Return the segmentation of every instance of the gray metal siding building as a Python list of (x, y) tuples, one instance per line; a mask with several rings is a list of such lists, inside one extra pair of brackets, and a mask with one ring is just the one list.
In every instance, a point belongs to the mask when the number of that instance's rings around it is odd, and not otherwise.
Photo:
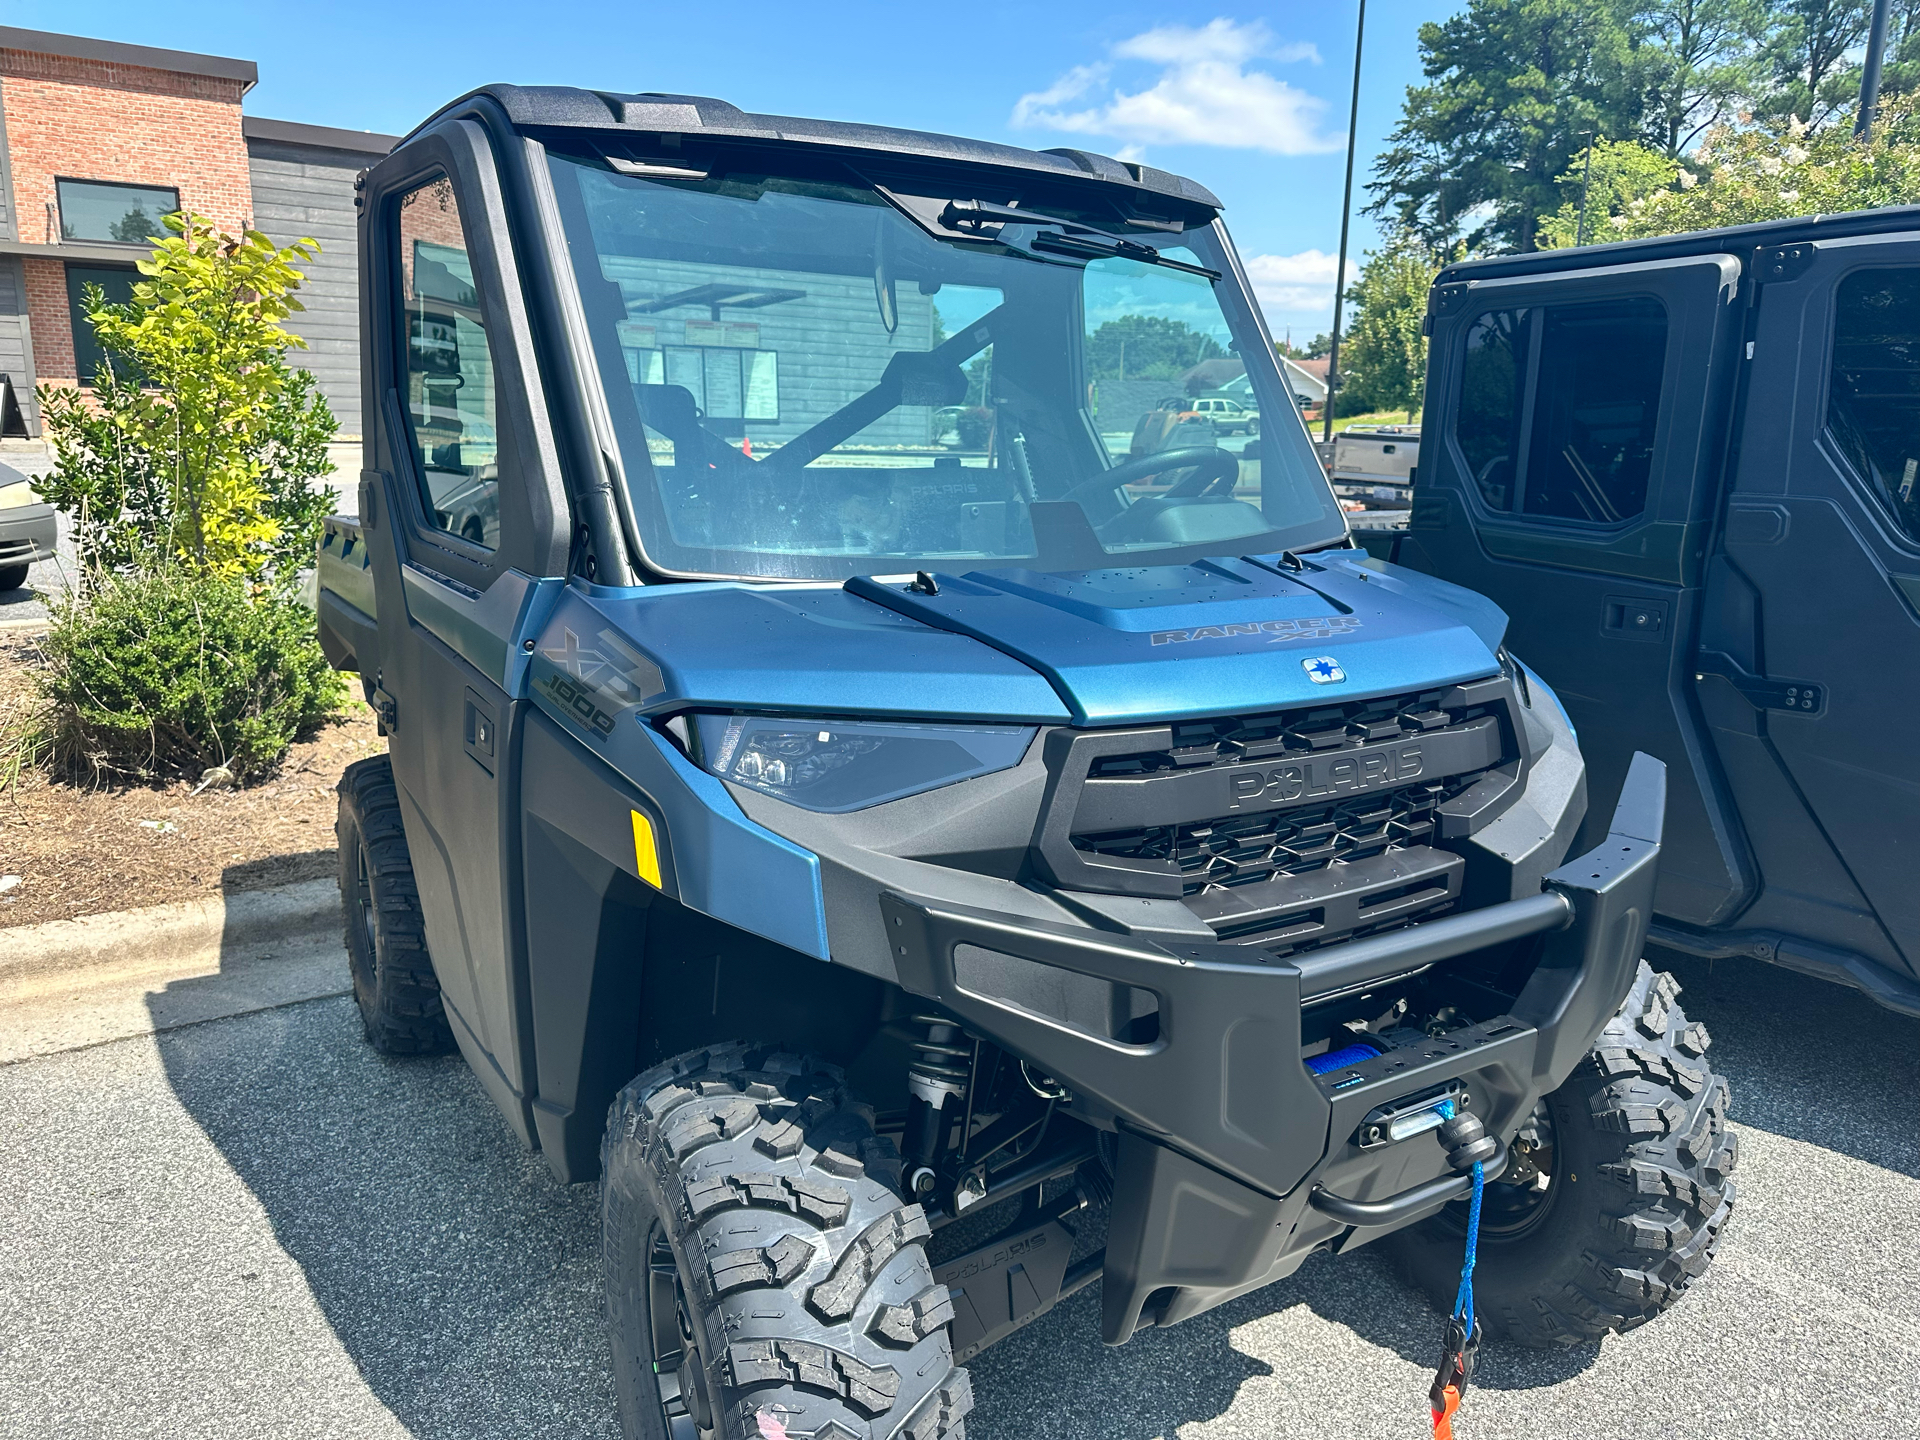
[(358, 333), (358, 251), (354, 187), (357, 174), (392, 149), (397, 137), (244, 116), (242, 125), (247, 147), (254, 208), (253, 226), (283, 244), (310, 237), (322, 247), (318, 258), (306, 268), (307, 282), (299, 296), (306, 310), (290, 319), (288, 327), (307, 341), (308, 350), (294, 352), (293, 362), (311, 371), (339, 421), (342, 440), (362, 435), (360, 357)]

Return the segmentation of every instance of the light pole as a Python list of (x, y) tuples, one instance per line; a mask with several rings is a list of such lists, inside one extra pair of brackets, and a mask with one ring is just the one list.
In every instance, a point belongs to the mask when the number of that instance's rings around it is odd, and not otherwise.
[(1591, 162), (1594, 132), (1581, 132), (1587, 141), (1583, 171), (1580, 208), (1576, 234), (1576, 247), (1584, 245), (1588, 200)]
[(1864, 138), (1868, 134), (1876, 108), (1889, 22), (1890, 0), (1875, 0), (1871, 14), (1870, 29), (1863, 69), (1861, 88), (1854, 130), (1856, 138)]
[(1347, 153), (1336, 276), (1335, 309), (1330, 341), (1326, 399), (1323, 420), (1323, 442), (1331, 439), (1338, 374), (1338, 364), (1344, 294), (1345, 268), (1348, 248), (1354, 161), (1357, 142), (1357, 116), (1359, 99), (1365, 12), (1365, 0), (1359, 0)]

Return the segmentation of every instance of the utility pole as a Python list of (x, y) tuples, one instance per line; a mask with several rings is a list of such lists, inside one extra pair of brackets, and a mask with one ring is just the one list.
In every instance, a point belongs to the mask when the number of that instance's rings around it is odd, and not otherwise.
[(1890, 0), (1874, 0), (1854, 132), (1856, 138), (1866, 138), (1874, 118), (1881, 80), (1883, 60), (1889, 26)]
[(1594, 132), (1580, 132), (1587, 140), (1583, 173), (1579, 216), (1576, 235), (1576, 247), (1583, 245), (1585, 235), (1591, 163)]
[(1354, 163), (1357, 140), (1357, 122), (1364, 34), (1365, 0), (1359, 0), (1354, 66), (1340, 236), (1337, 264), (1334, 319), (1330, 339), (1327, 390), (1323, 420), (1323, 442), (1331, 440), (1338, 376), (1338, 365), (1344, 295), (1345, 271), (1348, 249)]

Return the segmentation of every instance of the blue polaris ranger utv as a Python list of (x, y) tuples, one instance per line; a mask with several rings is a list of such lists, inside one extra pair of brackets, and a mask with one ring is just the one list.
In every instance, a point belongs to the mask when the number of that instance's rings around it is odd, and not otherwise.
[[(1662, 841), (1664, 770), (1646, 757), (1624, 769), (1587, 853), (1568, 859), (1589, 795), (1576, 737), (1552, 691), (1502, 646), (1507, 618), (1484, 598), (1357, 550), (1295, 413), (1213, 196), (1190, 180), (1101, 156), (754, 114), (706, 98), (493, 86), (443, 109), (363, 177), (360, 225), (367, 443), (357, 518), (330, 521), (320, 560), (320, 634), (335, 665), (358, 672), (391, 745), (342, 779), (338, 836), (354, 985), (370, 1042), (388, 1053), (459, 1047), (516, 1132), (566, 1182), (602, 1183), (607, 1297), (623, 1425), (631, 1437), (960, 1438), (972, 1398), (962, 1361), (1098, 1279), (1105, 1341), (1178, 1322), (1291, 1273), (1309, 1256), (1386, 1240), (1433, 1296), (1453, 1297), (1476, 1167), (1484, 1182), (1478, 1313), (1490, 1328), (1532, 1345), (1577, 1345), (1657, 1316), (1704, 1272), (1733, 1200), (1726, 1090), (1668, 980), (1640, 961)], [(1222, 436), (1189, 399), (1188, 369), (1243, 374), (1260, 433)]]

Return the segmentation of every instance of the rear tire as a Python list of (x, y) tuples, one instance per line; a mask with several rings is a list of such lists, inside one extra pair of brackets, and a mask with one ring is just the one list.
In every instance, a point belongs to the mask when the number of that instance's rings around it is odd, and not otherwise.
[(0, 567), (0, 592), (7, 592), (25, 587), (30, 566), (23, 564), (14, 566)]
[(614, 1103), (602, 1151), (603, 1251), (615, 1376), (627, 1440), (961, 1440), (972, 1397), (967, 1372), (952, 1365), (948, 1291), (934, 1283), (923, 1245), (929, 1230), (921, 1207), (900, 1200), (898, 1150), (872, 1132), (872, 1111), (849, 1096), (838, 1069), (796, 1054), (731, 1042), (679, 1057), (630, 1082)]
[[(1737, 1141), (1724, 1125), (1730, 1092), (1704, 1058), (1710, 1038), (1676, 1003), (1680, 988), (1670, 975), (1654, 972), (1643, 961), (1622, 1008), (1572, 1075), (1521, 1132), (1537, 1145), (1531, 1158), (1516, 1145), (1515, 1172), (1536, 1157), (1548, 1183), (1522, 1188), (1498, 1181), (1488, 1185), (1474, 1281), (1476, 1313), (1487, 1331), (1535, 1348), (1572, 1347), (1644, 1324), (1675, 1304), (1707, 1269), (1734, 1203)], [(1463, 1202), (1386, 1240), (1408, 1279), (1444, 1310), (1452, 1309), (1463, 1256), (1466, 1206)]]
[(453, 1039), (427, 948), (424, 925), (389, 759), (379, 756), (353, 763), (341, 776), (336, 828), (345, 932), (355, 994), (369, 1043), (386, 1054), (433, 1054), (452, 1049)]

